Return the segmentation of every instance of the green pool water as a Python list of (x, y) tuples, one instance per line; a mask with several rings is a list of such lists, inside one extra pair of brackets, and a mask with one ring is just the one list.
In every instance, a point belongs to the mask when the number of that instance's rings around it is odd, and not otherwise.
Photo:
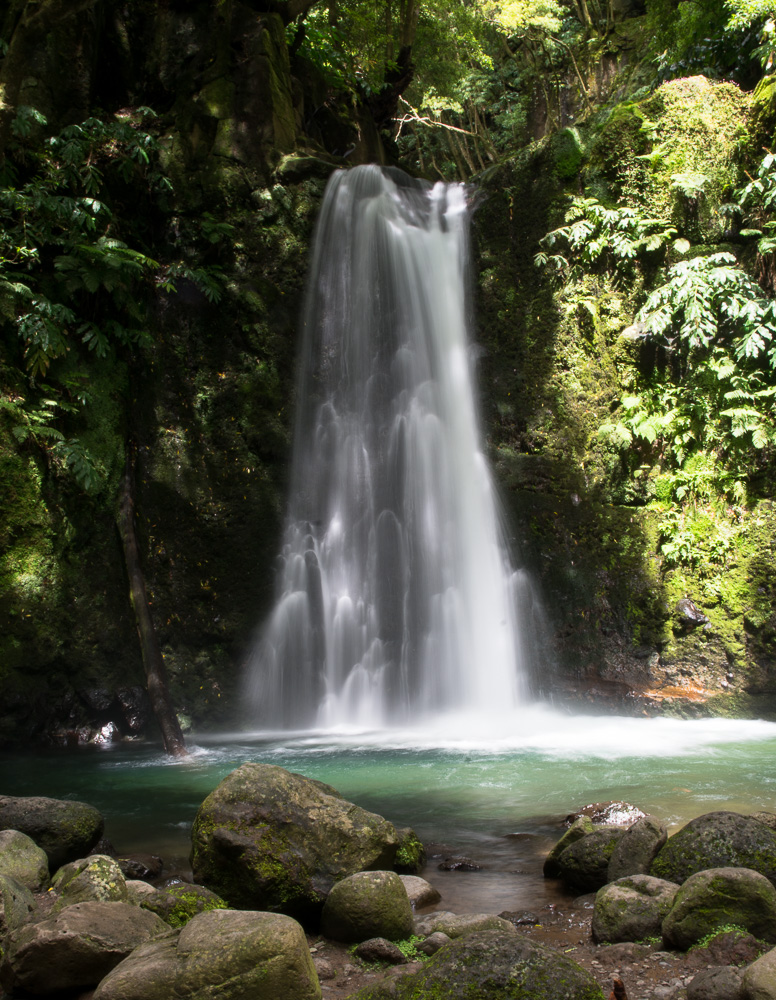
[[(433, 854), (424, 875), (443, 891), (443, 906), (462, 912), (540, 907), (555, 898), (561, 889), (540, 876), (543, 855), (562, 830), (562, 819), (569, 812), (590, 802), (623, 799), (662, 818), (671, 829), (708, 810), (725, 809), (747, 812), (776, 809), (776, 724), (754, 721), (641, 719), (563, 715), (547, 709), (535, 709), (499, 720), (436, 719), (415, 730), (374, 733), (227, 734), (217, 737), (191, 736), (192, 756), (183, 762), (166, 760), (158, 746), (131, 744), (18, 754), (0, 754), (3, 794), (76, 798), (96, 805), (106, 817), (106, 835), (120, 853), (147, 851), (164, 856), (170, 870), (186, 869), (190, 827), (198, 805), (226, 774), (248, 760), (276, 764), (331, 784), (347, 798), (400, 824), (412, 826)], [(436, 868), (441, 856), (462, 853), (482, 865), (481, 871), (445, 873)]]

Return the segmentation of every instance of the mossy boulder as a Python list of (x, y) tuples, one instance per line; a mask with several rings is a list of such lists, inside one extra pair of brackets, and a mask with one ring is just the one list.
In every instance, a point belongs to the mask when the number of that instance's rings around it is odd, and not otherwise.
[(128, 902), (128, 892), (125, 879), (117, 862), (107, 855), (93, 855), (87, 858), (65, 865), (56, 872), (52, 880), (52, 888), (58, 895), (54, 910), (59, 911), (71, 905), (92, 900)]
[(37, 907), (34, 896), (28, 888), (13, 878), (0, 874), (0, 942), (7, 935), (25, 924), (34, 918), (37, 911)]
[(422, 870), (426, 861), (426, 853), (425, 848), (412, 829), (408, 828), (399, 828), (398, 833), (400, 840), (395, 859), (394, 866), (397, 872), (413, 875)]
[(45, 995), (92, 988), (139, 945), (170, 930), (156, 915), (123, 902), (87, 902), (74, 905), (45, 920), (23, 926), (7, 937), (0, 972), (0, 986), (11, 995), (15, 992), (36, 995)]
[(429, 936), (433, 933), (442, 933), (451, 940), (468, 934), (488, 930), (498, 930), (504, 933), (508, 933), (516, 931), (514, 925), (504, 918), (489, 913), (457, 914), (447, 911), (441, 911), (416, 919), (416, 929), (417, 933)]
[(752, 869), (759, 872), (776, 885), (776, 832), (752, 817), (725, 811), (717, 811), (697, 817), (671, 837), (657, 855), (650, 868), (651, 875), (681, 884), (694, 874), (710, 868), (737, 867)]
[(0, 874), (14, 879), (32, 891), (37, 891), (47, 885), (49, 878), (48, 860), (44, 851), (38, 847), (30, 837), (16, 830), (1, 830), (0, 835)]
[(729, 867), (706, 870), (691, 876), (680, 888), (662, 926), (663, 938), (669, 947), (686, 950), (720, 928), (731, 925), (743, 928), (756, 937), (769, 942), (776, 942), (776, 889), (764, 876), (753, 870)]
[(212, 1000), (217, 997), (240, 1000), (320, 1000), (321, 990), (302, 927), (290, 917), (264, 912), (242, 912), (231, 910), (214, 910), (194, 916), (178, 935), (172, 932), (166, 937), (139, 947), (101, 982), (94, 995), (94, 1000), (193, 1000)]
[(195, 880), (218, 894), (235, 908), (279, 911), (304, 920), (317, 918), (334, 883), (357, 872), (392, 869), (400, 839), (394, 826), (385, 819), (345, 800), (330, 786), (269, 764), (247, 763), (228, 775), (200, 806), (193, 825), (191, 862)]
[(570, 958), (540, 946), (517, 934), (493, 930), (471, 934), (450, 943), (437, 952), (419, 972), (407, 975), (394, 982), (369, 986), (354, 994), (351, 1000), (487, 1000), (604, 1000), (604, 994), (594, 979)]
[(663, 921), (672, 907), (679, 885), (641, 874), (636, 875), (624, 877), (601, 888), (596, 894), (592, 925), (592, 937), (598, 943), (612, 943), (643, 940), (660, 934)]
[(628, 828), (616, 845), (610, 859), (606, 879), (611, 882), (633, 875), (647, 875), (654, 859), (667, 840), (667, 831), (665, 825), (653, 816), (645, 815)]
[(399, 875), (391, 871), (358, 872), (338, 882), (331, 890), (324, 905), (321, 918), (321, 932), (327, 937), (346, 943), (355, 943), (379, 937), (395, 942), (410, 937), (414, 929), (414, 918), (409, 898)]
[(576, 819), (552, 848), (544, 861), (543, 870), (545, 877), (561, 877), (561, 869), (558, 860), (563, 851), (577, 841), (592, 833), (595, 828), (592, 820), (584, 814)]
[(560, 876), (568, 885), (582, 892), (595, 891), (607, 883), (609, 863), (616, 845), (626, 831), (621, 827), (603, 827), (595, 830), (586, 836), (576, 841), (564, 850), (558, 858), (558, 866), (560, 870)]
[(54, 799), (43, 797), (24, 797), (0, 796), (0, 830), (13, 829), (24, 833), (46, 852), (49, 864), (54, 870), (67, 863), (85, 857), (98, 842), (103, 833), (104, 821), (99, 811), (87, 803)]
[(200, 885), (178, 884), (153, 891), (142, 898), (139, 905), (155, 913), (173, 928), (182, 928), (197, 914), (216, 909), (227, 909), (227, 903), (217, 895)]

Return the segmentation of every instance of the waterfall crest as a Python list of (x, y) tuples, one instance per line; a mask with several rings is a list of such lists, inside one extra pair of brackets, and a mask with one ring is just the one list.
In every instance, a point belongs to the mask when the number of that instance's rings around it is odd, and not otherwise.
[(524, 698), (531, 592), (525, 574), (511, 570), (490, 473), (481, 449), (467, 330), (468, 209), (465, 189), (461, 185), (424, 184), (393, 170), (367, 166), (335, 173), (329, 182), (318, 222), (304, 313), (288, 526), (279, 566), (279, 598), (251, 657), (247, 690), (254, 722), (274, 729), (351, 724), (381, 727), (458, 709), (503, 712)]

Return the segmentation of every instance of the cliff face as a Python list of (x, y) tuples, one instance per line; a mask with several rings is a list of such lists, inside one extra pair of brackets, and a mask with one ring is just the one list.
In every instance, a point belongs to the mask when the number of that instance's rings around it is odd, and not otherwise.
[[(143, 105), (154, 108), (161, 167), (175, 190), (165, 208), (138, 208), (149, 248), (170, 248), (221, 270), (222, 299), (211, 303), (196, 282), (181, 279), (175, 294), (162, 290), (142, 304), (152, 342), (138, 362), (117, 351), (90, 366), (91, 414), (82, 432), (105, 467), (102, 485), (87, 495), (31, 443), (19, 445), (5, 417), (0, 436), (0, 738), (26, 738), (113, 721), (126, 732), (141, 725), (137, 691), (143, 675), (115, 524), (116, 489), (130, 432), (137, 446), (137, 523), (152, 607), (177, 706), (201, 725), (233, 722), (239, 666), (273, 595), (273, 565), (281, 532), (294, 383), (296, 331), (312, 225), (327, 176), (336, 166), (385, 159), (378, 135), (357, 102), (332, 101), (312, 67), (290, 57), (283, 20), (243, 3), (115, 3), (102, 3), (71, 18), (40, 41), (22, 85), (23, 96), (56, 126)], [(772, 549), (776, 520), (767, 468), (744, 503), (711, 490), (677, 501), (678, 482), (652, 453), (625, 455), (597, 434), (636, 375), (660, 365), (650, 348), (624, 336), (642, 296), (644, 275), (583, 274), (562, 288), (533, 263), (540, 238), (560, 224), (568, 195), (588, 190), (610, 198), (637, 197), (690, 226), (708, 246), (724, 242), (715, 215), (742, 149), (762, 141), (769, 109), (731, 85), (677, 80), (652, 93), (631, 94), (644, 82), (637, 45), (639, 18), (623, 19), (586, 69), (584, 99), (570, 70), (560, 96), (536, 92), (529, 122), (537, 140), (516, 158), (504, 158), (479, 179), (485, 198), (476, 213), (478, 338), (486, 350), (481, 366), (486, 428), (521, 556), (541, 581), (553, 633), (556, 674), (537, 686), (646, 711), (771, 711), (776, 633)], [(671, 187), (673, 174), (694, 170), (713, 161), (714, 185), (692, 218)], [(12, 397), (18, 381), (18, 348), (7, 335), (0, 347), (2, 391)], [(675, 607), (689, 596), (710, 621), (692, 626)], [(683, 532), (691, 539), (686, 559), (667, 556), (666, 543)], [(190, 233), (205, 217), (214, 238), (198, 242)], [(650, 158), (658, 147), (671, 154), (662, 164)]]

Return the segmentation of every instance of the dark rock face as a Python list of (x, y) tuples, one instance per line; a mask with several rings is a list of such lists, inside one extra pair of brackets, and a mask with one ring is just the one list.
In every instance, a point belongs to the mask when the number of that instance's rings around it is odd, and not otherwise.
[(407, 959), (396, 944), (382, 937), (376, 937), (364, 941), (355, 948), (355, 955), (366, 962), (382, 962), (395, 965), (407, 963)]
[(38, 844), (46, 853), (52, 870), (69, 862), (85, 857), (102, 836), (104, 821), (99, 811), (86, 803), (53, 799), (42, 797), (22, 797), (0, 796), (0, 829), (13, 829), (23, 832)]
[(231, 773), (201, 805), (193, 825), (191, 862), (196, 881), (216, 892), (233, 907), (281, 912), (303, 919), (313, 919), (319, 914), (334, 883), (357, 872), (392, 869), (399, 841), (396, 829), (390, 822), (343, 799), (332, 787), (272, 765), (248, 763)]
[(575, 888), (583, 892), (592, 892), (604, 886), (608, 880), (608, 866), (615, 847), (625, 832), (621, 827), (603, 827), (576, 841), (563, 851), (557, 860), (561, 878)]
[(667, 841), (667, 831), (665, 825), (654, 817), (645, 815), (635, 822), (625, 833), (614, 849), (609, 864), (607, 878), (609, 883), (628, 876), (648, 873), (654, 858)]
[(695, 873), (712, 868), (733, 867), (748, 868), (761, 873), (776, 886), (776, 832), (754, 818), (731, 812), (720, 811), (703, 815), (693, 820), (671, 837), (657, 855), (650, 868), (651, 875), (681, 884)]
[(379, 984), (359, 991), (351, 1000), (407, 1000), (420, 997), (443, 997), (447, 1000), (468, 1000), (473, 997), (486, 997), (490, 1000), (591, 1000), (604, 1000), (604, 994), (593, 978), (571, 959), (539, 946), (515, 934), (498, 931), (484, 931), (470, 934), (445, 946), (419, 972), (405, 976), (390, 985)]

